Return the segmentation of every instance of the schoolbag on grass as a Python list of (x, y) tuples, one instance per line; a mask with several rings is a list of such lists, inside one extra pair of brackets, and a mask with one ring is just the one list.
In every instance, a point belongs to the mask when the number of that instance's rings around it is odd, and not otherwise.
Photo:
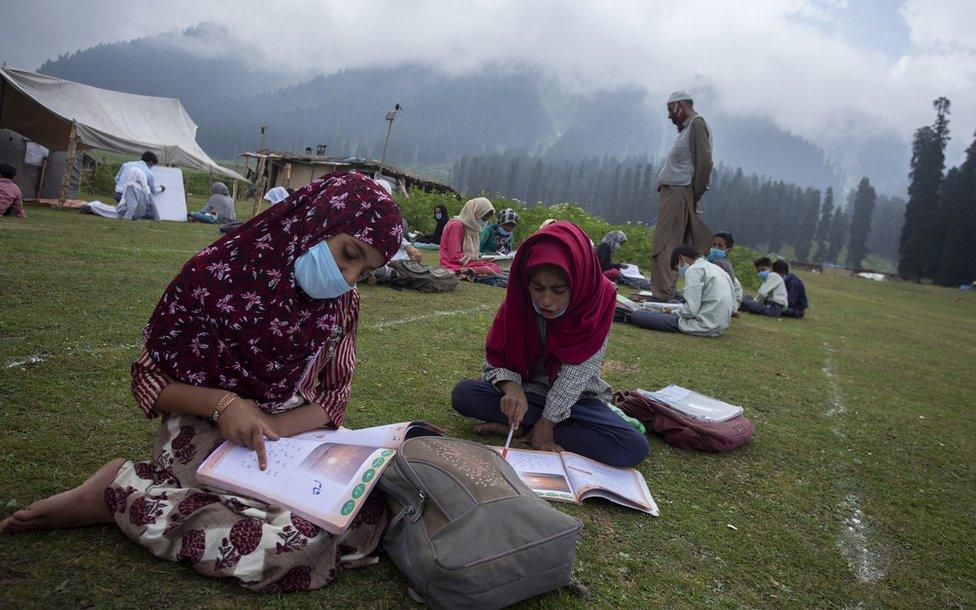
[(535, 495), (521, 480), (512, 467), (493, 450), (481, 444), (457, 439), (427, 436), (406, 440), (380, 478), (379, 487), (386, 495), (394, 516), (381, 540), (384, 550), (410, 583), (412, 592), (433, 608), (499, 608), (570, 584), (575, 548), (582, 522), (557, 510)]
[(723, 452), (732, 450), (745, 442), (754, 434), (754, 424), (742, 414), (722, 422), (699, 420), (677, 410), (662, 402), (634, 390), (614, 393), (614, 403), (624, 412), (642, 422), (649, 432), (660, 434), (667, 443), (682, 449), (694, 449), (712, 452)]
[(389, 262), (391, 273), (388, 284), (396, 288), (411, 288), (424, 293), (447, 292), (455, 290), (459, 283), (459, 278), (453, 271), (442, 268), (432, 268), (426, 265), (410, 260), (398, 260)]

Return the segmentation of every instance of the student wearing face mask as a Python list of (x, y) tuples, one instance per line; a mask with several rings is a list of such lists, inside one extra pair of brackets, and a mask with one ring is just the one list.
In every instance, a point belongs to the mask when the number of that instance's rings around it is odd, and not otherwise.
[(762, 257), (753, 261), (758, 277), (762, 282), (756, 298), (744, 297), (739, 309), (755, 314), (779, 318), (783, 311), (788, 305), (788, 293), (783, 278), (775, 271), (771, 271), (773, 262), (767, 257)]
[(626, 234), (619, 230), (615, 230), (607, 233), (596, 247), (596, 251), (601, 269), (605, 276), (612, 281), (616, 282), (620, 276), (620, 271), (622, 264), (613, 262), (613, 253), (620, 249), (627, 240)]
[(516, 212), (510, 208), (505, 208), (499, 214), (496, 222), (486, 226), (480, 233), (480, 254), (508, 254), (514, 250), (515, 232), (519, 222), (519, 218)]
[(452, 394), (452, 407), (463, 415), (486, 423), (476, 426), (477, 433), (505, 435), (514, 425), (520, 438), (537, 449), (551, 451), (568, 450), (614, 466), (634, 466), (642, 461), (648, 452), (647, 439), (608, 407), (613, 389), (599, 376), (616, 303), (616, 288), (603, 275), (588, 237), (577, 225), (560, 220), (528, 237), (515, 254), (506, 295), (487, 337), (483, 378), (459, 381)]
[(387, 518), (380, 498), (368, 498), (352, 527), (340, 536), (331, 535), (284, 508), (237, 494), (203, 488), (196, 478), (197, 467), (225, 439), (254, 450), (260, 469), (267, 468), (265, 442), (316, 428), (341, 426), (347, 405), (356, 358), (356, 333), (360, 304), (356, 281), (389, 259), (401, 245), (401, 210), (377, 183), (363, 175), (334, 173), (316, 180), (193, 256), (169, 285), (146, 326), (144, 349), (131, 368), (133, 394), (143, 413), (150, 418), (162, 415), (151, 458), (143, 461), (111, 460), (80, 487), (35, 503), (0, 524), (2, 532), (70, 527), (114, 522), (127, 536), (161, 559), (186, 562), (203, 575), (230, 579), (251, 590), (280, 592), (318, 588), (330, 583), (342, 565), (354, 566), (376, 550)]
[(653, 243), (652, 255), (653, 261), (651, 282), (654, 295), (663, 301), (670, 301), (675, 295), (676, 276), (670, 265), (670, 254), (677, 245), (689, 243), (700, 251), (705, 252), (712, 243), (712, 233), (699, 216), (699, 202), (708, 188), (713, 163), (711, 133), (703, 117), (695, 111), (691, 96), (686, 91), (676, 91), (668, 99), (666, 105), (669, 119), (676, 126), (678, 133), (658, 176), (659, 208)]
[[(731, 279), (733, 284), (736, 309), (737, 311), (743, 297), (743, 290), (741, 284), (737, 278), (729, 257), (734, 245), (734, 240), (732, 234), (727, 232), (719, 232), (714, 235), (713, 242), (708, 254), (706, 257), (708, 261), (718, 266), (726, 272)], [(732, 315), (737, 318), (737, 312)]]
[[(479, 197), (466, 202), (459, 214), (446, 223), (440, 243), (440, 266), (458, 272), (472, 272), (477, 279), (484, 280), (488, 283), (496, 283), (505, 278), (505, 274), (498, 265), (490, 261), (480, 259), (480, 233), (487, 225), (489, 220), (494, 214), (494, 207), (487, 198)], [(504, 287), (504, 281), (497, 284)]]
[(705, 337), (720, 337), (729, 326), (732, 314), (738, 306), (735, 302), (732, 281), (722, 269), (706, 260), (693, 246), (687, 244), (676, 247), (672, 252), (671, 261), (679, 276), (685, 280), (683, 293), (685, 304), (669, 309), (654, 311), (643, 309), (632, 312), (629, 321), (638, 326), (654, 330), (673, 332)]
[(446, 207), (442, 205), (437, 205), (434, 209), (434, 213), (435, 229), (433, 233), (429, 234), (420, 234), (415, 240), (416, 247), (422, 247), (425, 245), (439, 245), (441, 240), (444, 228), (448, 221), (448, 212)]

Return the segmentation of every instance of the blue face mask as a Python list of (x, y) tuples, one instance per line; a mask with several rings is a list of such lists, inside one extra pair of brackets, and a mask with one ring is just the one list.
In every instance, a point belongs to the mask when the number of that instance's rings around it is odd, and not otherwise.
[(681, 263), (678, 267), (678, 274), (680, 278), (685, 278), (688, 267), (688, 264)]
[(497, 228), (499, 233), (500, 234), (505, 237), (506, 237), (510, 236), (512, 232), (507, 230), (503, 227), (502, 226), (498, 226)]
[(727, 254), (724, 250), (720, 248), (712, 247), (709, 252), (707, 259), (711, 261), (713, 260), (726, 258)]
[(484, 229), (487, 225), (487, 221), (483, 219), (477, 219), (476, 222), (479, 228), (480, 229)]
[(352, 289), (354, 285), (348, 284), (337, 265), (326, 242), (322, 241), (311, 248), (307, 252), (296, 259), (294, 266), (296, 282), (310, 297), (317, 299), (329, 299), (336, 298)]
[[(540, 309), (536, 304), (535, 302), (530, 300), (532, 303), (533, 308), (537, 314), (541, 316), (542, 314), (541, 310)], [(568, 307), (568, 306), (565, 308), (556, 315), (555, 318), (558, 318), (562, 316), (567, 311)]]
[(443, 218), (443, 214), (439, 212), (436, 212), (434, 216), (435, 220), (440, 220)]
[(762, 280), (765, 281), (768, 277), (770, 273), (771, 272), (767, 270), (765, 271), (761, 271), (757, 272), (758, 277)]

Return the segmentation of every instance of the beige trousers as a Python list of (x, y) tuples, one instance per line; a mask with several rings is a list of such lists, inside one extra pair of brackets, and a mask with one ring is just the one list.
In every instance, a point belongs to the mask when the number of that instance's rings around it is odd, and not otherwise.
[(710, 248), (714, 235), (695, 212), (692, 187), (662, 185), (659, 190), (660, 194), (659, 212), (653, 239), (652, 257), (653, 261), (651, 281), (653, 294), (658, 298), (670, 299), (674, 296), (678, 274), (671, 268), (671, 253), (676, 246), (687, 243), (695, 246), (697, 250), (703, 254)]

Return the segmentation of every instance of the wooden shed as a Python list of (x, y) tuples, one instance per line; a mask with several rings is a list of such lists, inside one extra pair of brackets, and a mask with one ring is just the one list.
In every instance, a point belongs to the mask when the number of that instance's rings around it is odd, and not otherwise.
[[(255, 186), (254, 195), (259, 197), (272, 188), (279, 186), (287, 188), (297, 189), (308, 184), (318, 177), (336, 171), (355, 171), (375, 177), (379, 174), (380, 162), (376, 160), (357, 157), (331, 157), (308, 154), (289, 153), (264, 150), (257, 152), (243, 152), (247, 177)], [(419, 174), (384, 163), (382, 175), (404, 193), (416, 189), (429, 192), (450, 194), (460, 198), (460, 194), (447, 184)]]

